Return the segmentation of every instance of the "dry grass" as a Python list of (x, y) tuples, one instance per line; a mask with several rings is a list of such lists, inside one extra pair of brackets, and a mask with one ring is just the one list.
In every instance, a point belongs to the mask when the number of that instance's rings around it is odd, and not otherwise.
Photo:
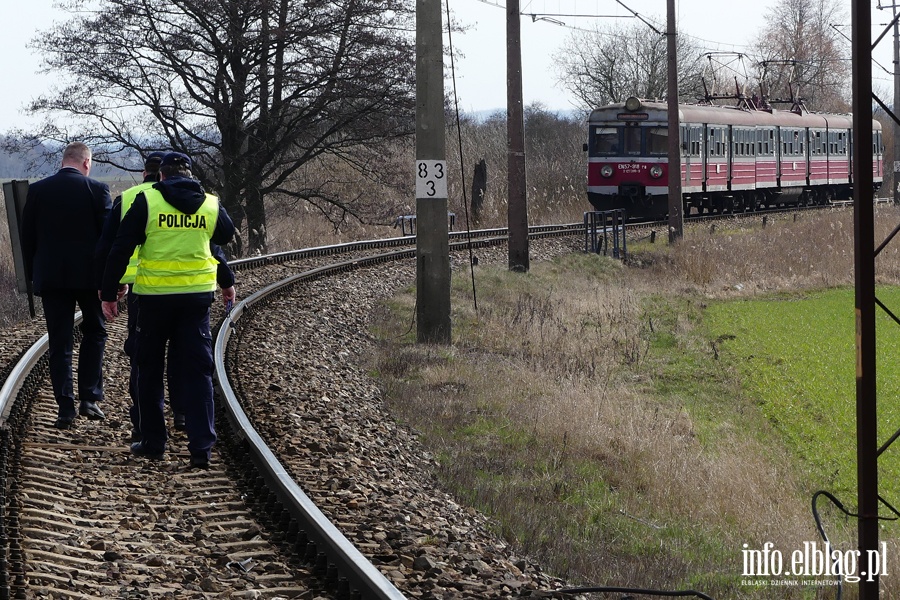
[[(633, 248), (633, 262), (626, 267), (594, 256), (572, 256), (561, 262), (533, 264), (528, 277), (485, 268), (476, 272), (480, 312), (476, 315), (462, 283), (453, 293), (454, 344), (450, 349), (398, 343), (413, 307), (410, 296), (397, 298), (380, 323), (386, 342), (372, 367), (384, 376), (388, 401), (399, 417), (421, 431), (431, 450), (441, 459), (445, 484), (496, 519), (499, 530), (562, 574), (595, 584), (644, 586), (668, 589), (691, 586), (721, 598), (831, 598), (835, 589), (819, 593), (812, 588), (768, 589), (739, 586), (742, 544), (759, 549), (766, 540), (789, 552), (819, 538), (810, 511), (806, 474), (732, 374), (714, 365), (714, 349), (695, 333), (703, 303), (711, 298), (852, 284), (852, 215), (845, 212), (811, 216), (735, 231), (691, 229), (675, 248)], [(820, 506), (832, 540), (853, 548), (855, 526), (824, 501)], [(878, 261), (881, 282), (897, 283), (898, 253), (888, 250)], [(900, 219), (896, 209), (879, 209), (877, 240), (886, 235)], [(667, 353), (686, 354), (690, 372), (668, 373)], [(647, 300), (662, 293), (669, 297), (662, 313)], [(890, 577), (882, 579), (884, 589), (900, 591)], [(856, 591), (847, 585), (844, 598), (853, 598)]]

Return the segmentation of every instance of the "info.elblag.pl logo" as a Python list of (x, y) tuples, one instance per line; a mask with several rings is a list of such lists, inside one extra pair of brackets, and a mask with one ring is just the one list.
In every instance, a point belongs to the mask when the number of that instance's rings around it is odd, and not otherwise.
[[(883, 541), (879, 550), (869, 550), (864, 554), (858, 549), (841, 550), (833, 547), (828, 543), (820, 545), (816, 542), (803, 542), (803, 549), (796, 549), (786, 556), (770, 542), (766, 542), (761, 549), (750, 549), (748, 544), (743, 544), (742, 556), (743, 560), (743, 577), (840, 577), (845, 581), (851, 583), (859, 582), (863, 577), (868, 581), (873, 581), (875, 577), (888, 575), (888, 560), (886, 545)], [(762, 581), (754, 581), (753, 584), (762, 584)]]

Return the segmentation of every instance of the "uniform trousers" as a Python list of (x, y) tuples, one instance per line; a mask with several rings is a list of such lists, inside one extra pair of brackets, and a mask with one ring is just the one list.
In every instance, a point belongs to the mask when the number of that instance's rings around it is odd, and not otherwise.
[(138, 297), (129, 289), (127, 296), (127, 336), (124, 345), (125, 354), (130, 358), (130, 369), (128, 391), (132, 400), (132, 404), (129, 409), (129, 415), (134, 429), (140, 432), (140, 422), (138, 404), (138, 370), (136, 358), (137, 336), (137, 325), (139, 309)]
[[(137, 341), (137, 327), (139, 311), (139, 297), (130, 288), (127, 297), (127, 335), (124, 345), (124, 351), (130, 360), (130, 370), (128, 390), (133, 403), (129, 408), (129, 414), (134, 431), (140, 432), (140, 412), (138, 406), (138, 369), (136, 357)], [(169, 388), (169, 398), (173, 413), (183, 413), (179, 406), (177, 393), (173, 394)], [(171, 381), (172, 375), (173, 363), (168, 363), (169, 380)]]
[(171, 396), (177, 398), (178, 408), (184, 413), (189, 452), (192, 456), (209, 458), (211, 449), (216, 440), (212, 375), (213, 371), (212, 342), (209, 321), (212, 294), (173, 294), (169, 295), (139, 295), (136, 358), (138, 372), (138, 401), (140, 429), (145, 447), (154, 451), (165, 451), (168, 436), (164, 415), (164, 373), (168, 362), (168, 385)]
[(51, 382), (61, 418), (74, 418), (76, 413), (72, 362), (74, 342), (74, 321), (76, 306), (82, 311), (83, 318), (80, 328), (82, 335), (78, 357), (78, 397), (81, 402), (102, 402), (103, 396), (102, 365), (107, 334), (101, 304), (96, 289), (84, 290), (43, 290), (40, 295), (48, 332), (48, 354)]

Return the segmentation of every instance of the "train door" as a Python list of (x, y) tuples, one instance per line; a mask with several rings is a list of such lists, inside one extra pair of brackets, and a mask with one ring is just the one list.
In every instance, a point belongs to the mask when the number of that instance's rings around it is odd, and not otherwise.
[(805, 128), (801, 131), (801, 135), (804, 141), (801, 146), (803, 161), (804, 159), (805, 181), (806, 185), (809, 186), (811, 177), (811, 151), (813, 139), (809, 128)]
[(702, 172), (705, 164), (702, 158), (705, 154), (704, 146), (703, 142), (704, 138), (704, 130), (703, 126), (694, 124), (689, 127), (688, 155), (691, 156), (693, 162), (691, 170), (692, 172), (690, 178), (693, 186), (702, 185), (704, 179)]
[(702, 129), (702, 135), (704, 142), (704, 147), (702, 153), (702, 171), (701, 182), (703, 186), (703, 191), (706, 191), (706, 187), (708, 179), (709, 167), (709, 153), (706, 149), (708, 142), (710, 133), (709, 132), (710, 128), (707, 124), (703, 124)]
[(735, 152), (738, 141), (736, 139), (736, 133), (732, 125), (728, 125), (725, 131), (726, 139), (726, 145), (730, 151), (726, 159), (726, 174), (727, 186), (729, 190), (732, 189), (732, 184), (734, 176), (734, 158), (738, 152)]
[(775, 126), (775, 170), (776, 184), (779, 188), (781, 186), (783, 151), (781, 140), (782, 138), (781, 126)]

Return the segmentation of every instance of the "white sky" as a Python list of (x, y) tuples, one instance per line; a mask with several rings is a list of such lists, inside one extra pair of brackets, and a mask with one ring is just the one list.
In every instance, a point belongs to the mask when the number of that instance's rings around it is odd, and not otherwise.
[[(459, 21), (471, 28), (466, 32), (452, 36), (456, 53), (456, 80), (461, 110), (468, 111), (503, 109), (506, 99), (506, 79), (505, 0), (449, 0), (451, 9)], [(0, 72), (4, 79), (0, 100), (0, 133), (27, 122), (20, 110), (27, 101), (49, 87), (52, 77), (37, 74), (41, 59), (25, 46), (38, 31), (66, 18), (66, 14), (53, 6), (53, 0), (31, 0), (14, 4), (9, 0), (2, 0), (3, 33), (0, 37)], [(750, 52), (752, 36), (763, 27), (765, 10), (775, 4), (776, 0), (728, 1), (719, 0), (675, 0), (679, 32), (700, 38), (709, 50)], [(540, 102), (552, 110), (573, 108), (567, 93), (556, 85), (552, 55), (577, 28), (591, 28), (597, 23), (609, 23), (610, 19), (558, 16), (548, 17), (563, 22), (564, 26), (523, 16), (521, 22), (523, 54), (523, 91), (525, 103)], [(615, 0), (520, 0), (522, 14), (630, 15), (628, 11)], [(625, 5), (647, 18), (664, 25), (666, 0), (621, 0)], [(889, 70), (892, 65), (892, 36), (888, 35), (876, 50), (876, 59)], [(892, 90), (891, 77), (875, 65), (873, 69), (876, 85)], [(873, 24), (889, 21), (888, 11), (873, 10)], [(450, 71), (448, 63), (446, 91), (451, 91)], [(875, 25), (872, 40), (880, 34), (881, 28)], [(631, 24), (629, 19), (615, 19), (624, 24)]]

